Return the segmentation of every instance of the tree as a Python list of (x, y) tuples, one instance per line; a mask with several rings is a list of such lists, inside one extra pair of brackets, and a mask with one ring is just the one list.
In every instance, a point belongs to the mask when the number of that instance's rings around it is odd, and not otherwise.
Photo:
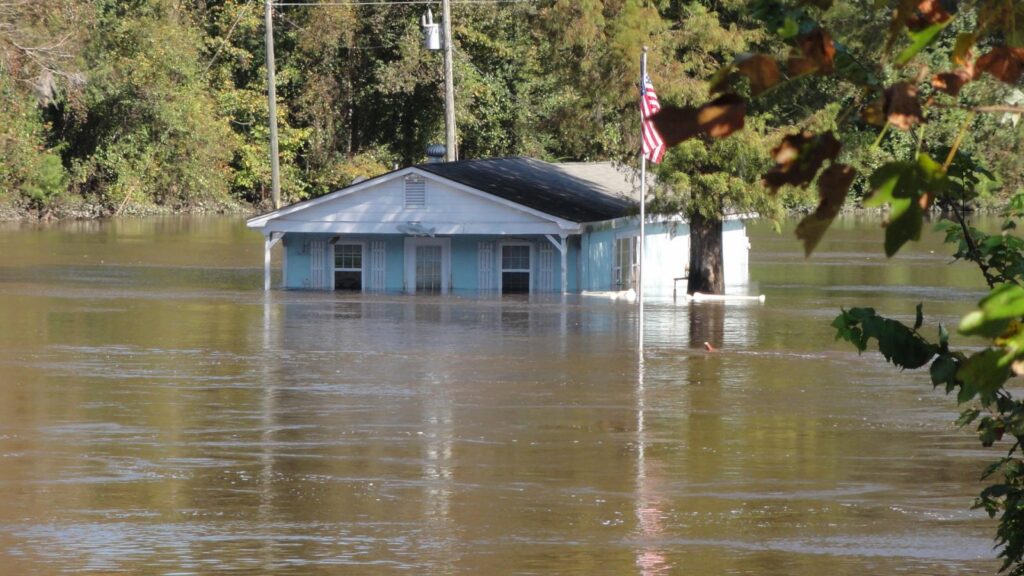
[[(660, 185), (652, 205), (654, 211), (685, 213), (690, 231), (690, 256), (687, 292), (724, 293), (721, 224), (728, 215), (755, 212), (774, 220), (782, 211), (782, 199), (766, 193), (759, 176), (768, 167), (764, 158), (770, 148), (768, 136), (779, 128), (777, 106), (770, 105), (746, 115), (746, 104), (733, 94), (703, 105), (708, 90), (719, 80), (705, 81), (706, 77), (732, 59), (735, 52), (744, 53), (756, 46), (773, 46), (760, 23), (746, 16), (746, 2), (724, 2), (712, 8), (701, 2), (674, 2), (664, 7), (663, 18), (678, 23), (666, 42), (654, 52), (671, 64), (655, 64), (651, 74), (664, 103), (662, 117), (693, 118), (679, 122), (660, 122), (659, 127), (668, 144), (680, 144), (668, 151), (662, 164), (655, 168)], [(745, 122), (749, 125), (741, 138), (721, 139), (722, 134), (740, 129)], [(713, 124), (699, 125), (698, 114), (714, 116)], [(748, 93), (763, 90), (753, 77), (750, 86), (742, 89)], [(677, 61), (670, 55), (680, 55)]]
[(686, 214), (690, 231), (690, 256), (687, 292), (720, 293), (724, 291), (722, 244), (722, 219), (731, 213), (751, 211), (769, 218), (778, 218), (781, 204), (766, 194), (760, 184), (760, 175), (768, 165), (765, 159), (768, 138), (756, 128), (749, 127), (745, 138), (734, 138), (721, 140), (695, 139), (687, 141), (672, 149), (658, 168), (659, 179), (663, 185), (652, 204), (652, 209), (661, 212)]
[(87, 114), (73, 116), (66, 127), (72, 143), (67, 153), (75, 159), (75, 185), (83, 192), (97, 191), (103, 203), (115, 212), (130, 202), (182, 206), (205, 202), (216, 204), (227, 201), (228, 163), (234, 142), (226, 121), (218, 114), (215, 102), (205, 89), (200, 60), (201, 37), (187, 14), (168, 0), (131, 2), (100, 2), (97, 6), (97, 30), (85, 51), (90, 72), (84, 95)]
[(46, 115), (53, 113), (62, 103), (75, 100), (81, 87), (80, 60), (77, 56), (83, 41), (82, 30), (88, 27), (88, 13), (69, 0), (59, 0), (46, 3), (12, 2), (0, 1), (0, 99), (6, 115), (0, 125), (0, 197), (26, 200), (28, 207), (44, 217), (53, 201), (66, 190), (67, 174), (60, 157), (61, 143), (52, 141)]
[[(1014, 195), (1001, 233), (989, 234), (969, 226), (965, 211), (988, 187), (1021, 182), (1016, 161), (985, 145), (984, 137), (995, 136), (1005, 146), (1019, 150), (1023, 134), (1012, 119), (1024, 114), (1024, 107), (1008, 103), (1024, 74), (1024, 1), (985, 0), (969, 5), (920, 0), (902, 0), (873, 17), (887, 20), (888, 33), (875, 41), (857, 33), (864, 18), (849, 16), (850, 7), (828, 1), (791, 5), (765, 0), (753, 9), (765, 19), (765, 27), (790, 44), (784, 66), (771, 54), (742, 55), (718, 71), (714, 85), (727, 93), (703, 106), (662, 113), (657, 125), (676, 142), (730, 136), (744, 119), (747, 99), (728, 86), (733, 72), (749, 78), (753, 97), (759, 91), (804, 90), (807, 79), (822, 77), (816, 105), (827, 111), (829, 102), (837, 104), (834, 125), (823, 130), (806, 125), (784, 136), (770, 153), (774, 164), (762, 177), (769, 190), (817, 185), (820, 204), (796, 228), (809, 256), (854, 188), (855, 168), (839, 160), (857, 158), (872, 172), (861, 180), (867, 206), (890, 206), (883, 248), (889, 257), (920, 236), (926, 212), (936, 205), (946, 217), (938, 225), (957, 248), (955, 257), (975, 263), (991, 292), (959, 323), (958, 331), (963, 337), (982, 338), (986, 345), (981, 351), (956, 350), (941, 324), (934, 339), (925, 336), (923, 305), (918, 305), (913, 327), (882, 316), (870, 307), (843, 310), (833, 323), (839, 337), (864, 351), (873, 340), (885, 359), (901, 370), (928, 367), (933, 384), (955, 394), (964, 408), (958, 421), (963, 426), (976, 424), (982, 446), (1009, 445), (1004, 455), (985, 469), (981, 477), (991, 480), (974, 505), (999, 518), (996, 539), (1004, 573), (1024, 575), (1024, 403), (1008, 389), (1013, 377), (1024, 374), (1024, 241), (1013, 233), (1024, 212), (1024, 189)], [(887, 138), (895, 157), (881, 162), (863, 162)], [(872, 145), (850, 150), (863, 139), (849, 136), (872, 128), (877, 132)], [(985, 116), (990, 113), (1011, 121), (1002, 125)], [(854, 90), (837, 90), (834, 84), (851, 86)], [(733, 109), (722, 112), (723, 97)], [(835, 13), (847, 15), (847, 25)]]

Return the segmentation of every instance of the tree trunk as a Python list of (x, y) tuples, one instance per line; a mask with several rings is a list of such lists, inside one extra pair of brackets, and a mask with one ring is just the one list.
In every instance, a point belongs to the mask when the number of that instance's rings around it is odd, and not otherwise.
[(709, 294), (724, 294), (722, 239), (722, 221), (718, 219), (709, 219), (698, 213), (690, 216), (690, 259), (687, 288), (687, 293), (692, 294), (698, 292)]

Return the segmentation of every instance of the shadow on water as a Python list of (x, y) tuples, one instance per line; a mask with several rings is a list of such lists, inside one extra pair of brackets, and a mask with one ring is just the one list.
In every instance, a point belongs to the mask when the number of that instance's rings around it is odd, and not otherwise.
[(992, 573), (991, 522), (967, 510), (985, 454), (951, 425), (953, 402), (930, 391), (926, 375), (896, 374), (876, 358), (835, 343), (828, 323), (839, 308), (872, 303), (887, 313), (909, 317), (923, 298), (928, 316), (954, 322), (978, 296), (969, 270), (921, 265), (939, 245), (932, 237), (883, 268), (860, 249), (868, 224), (846, 223), (821, 246), (820, 260), (806, 261), (791, 242), (754, 227), (750, 292), (767, 294), (767, 304), (649, 302), (643, 363), (635, 349), (637, 309), (627, 303), (576, 297), (495, 298), (260, 292), (260, 241), (226, 219), (157, 224), (92, 224), (79, 228), (1, 230), (0, 310), (0, 491), (0, 565), (9, 573), (183, 573), (371, 574), (392, 573), (651, 574)]

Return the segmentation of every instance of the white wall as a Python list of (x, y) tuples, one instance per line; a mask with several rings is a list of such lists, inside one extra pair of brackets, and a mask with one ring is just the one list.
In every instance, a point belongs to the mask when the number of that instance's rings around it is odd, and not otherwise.
[(727, 288), (733, 286), (746, 286), (749, 282), (749, 253), (750, 243), (746, 233), (745, 224), (740, 220), (728, 220), (723, 223), (723, 243), (724, 281)]
[[(682, 222), (668, 222), (670, 223), (648, 225), (646, 229), (644, 248), (644, 261), (646, 266), (643, 273), (644, 294), (651, 296), (672, 296), (674, 278), (685, 276), (689, 260), (689, 226)], [(686, 281), (682, 280), (678, 282), (681, 293), (685, 293)]]

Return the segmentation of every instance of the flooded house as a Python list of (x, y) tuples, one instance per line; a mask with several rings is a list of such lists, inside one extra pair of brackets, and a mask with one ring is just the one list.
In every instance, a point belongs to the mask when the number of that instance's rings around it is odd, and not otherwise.
[[(408, 167), (355, 183), (322, 197), (300, 202), (248, 220), (248, 227), (261, 231), (265, 239), (265, 288), (270, 289), (270, 251), (279, 241), (283, 246), (281, 286), (287, 289), (332, 290), (399, 293), (555, 293), (614, 292), (635, 289), (638, 276), (639, 193), (629, 174), (609, 163), (549, 163), (531, 158), (515, 157), (427, 163)], [(643, 283), (645, 294), (672, 294), (675, 283), (685, 278), (689, 255), (689, 227), (680, 215), (648, 215), (645, 227)], [(742, 219), (732, 217), (723, 224), (723, 251), (726, 284), (746, 284), (749, 243)]]

